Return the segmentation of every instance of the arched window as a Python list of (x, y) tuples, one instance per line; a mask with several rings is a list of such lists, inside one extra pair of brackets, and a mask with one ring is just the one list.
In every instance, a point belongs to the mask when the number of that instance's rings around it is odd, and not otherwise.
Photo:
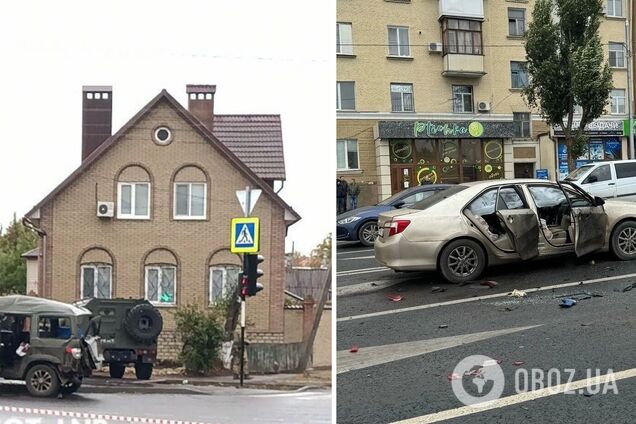
[(91, 248), (84, 252), (80, 259), (80, 298), (112, 298), (113, 286), (113, 260), (111, 254), (104, 249), (100, 248)]
[(197, 166), (191, 165), (187, 165), (178, 170), (174, 176), (173, 187), (174, 185), (173, 204), (173, 218), (176, 220), (204, 220), (207, 216), (207, 175)]
[(147, 170), (139, 165), (131, 165), (126, 167), (119, 173), (117, 181), (117, 219), (150, 219), (151, 200), (151, 179)]
[(235, 289), (238, 283), (239, 274), (242, 269), (241, 256), (231, 253), (228, 248), (223, 248), (213, 253), (209, 259), (208, 265), (209, 269), (208, 294), (208, 301), (210, 305), (216, 304), (220, 301), (227, 299)]
[(171, 306), (177, 304), (177, 276), (178, 264), (175, 255), (170, 251), (166, 249), (156, 249), (146, 256), (144, 268), (144, 286), (145, 298), (156, 305), (162, 305)]

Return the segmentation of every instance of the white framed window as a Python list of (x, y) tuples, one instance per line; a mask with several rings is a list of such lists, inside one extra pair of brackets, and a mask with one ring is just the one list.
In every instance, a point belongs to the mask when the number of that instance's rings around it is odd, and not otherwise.
[(145, 299), (156, 305), (176, 305), (176, 267), (172, 265), (149, 265), (145, 267)]
[(531, 135), (530, 130), (531, 126), (530, 113), (523, 113), (513, 112), (513, 121), (515, 125), (515, 138), (529, 138)]
[(352, 27), (352, 23), (337, 22), (336, 30), (337, 54), (349, 55), (353, 55)]
[(358, 170), (359, 168), (358, 141), (353, 139), (342, 139), (337, 141), (337, 170)]
[(214, 304), (227, 298), (227, 296), (231, 294), (238, 284), (239, 273), (241, 272), (241, 267), (236, 265), (221, 265), (210, 267), (209, 296), (209, 303)]
[(625, 52), (623, 43), (609, 42), (609, 63), (610, 67), (621, 68), (625, 68)]
[(412, 84), (404, 84), (392, 83), (390, 86), (391, 102), (392, 108), (392, 112), (414, 112), (413, 92), (413, 88)]
[(610, 113), (613, 114), (626, 114), (626, 108), (625, 89), (613, 89), (610, 94), (610, 104), (611, 108)]
[(207, 204), (206, 199), (207, 187), (207, 183), (192, 183), (178, 182), (174, 184), (174, 200), (173, 215), (175, 219), (206, 219)]
[(390, 56), (409, 57), (410, 55), (410, 51), (408, 31), (408, 27), (392, 26), (388, 26), (388, 34), (389, 54)]
[(353, 82), (337, 81), (337, 110), (355, 110), (355, 83)]
[(509, 36), (520, 37), (524, 35), (525, 31), (525, 9), (512, 8), (508, 8), (508, 16), (509, 32)]
[(80, 299), (91, 298), (103, 298), (108, 299), (112, 298), (112, 266), (105, 264), (87, 264), (81, 266)]
[(118, 194), (117, 217), (121, 219), (150, 219), (150, 183), (145, 182), (141, 183), (120, 182), (118, 185)]
[(474, 112), (473, 95), (473, 86), (457, 85), (452, 85), (453, 97), (453, 112), (458, 113), (470, 113)]
[(607, 3), (607, 16), (618, 17), (623, 17), (623, 0), (608, 0)]

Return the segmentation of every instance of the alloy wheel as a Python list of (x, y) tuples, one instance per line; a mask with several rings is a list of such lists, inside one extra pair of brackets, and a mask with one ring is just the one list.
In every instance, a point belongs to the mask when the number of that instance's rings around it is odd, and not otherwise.
[(632, 255), (636, 253), (636, 228), (632, 227), (627, 227), (622, 230), (618, 236), (618, 247), (624, 254), (628, 255)]
[(44, 392), (48, 391), (51, 387), (53, 383), (53, 377), (48, 371), (44, 370), (38, 370), (34, 372), (34, 373), (31, 379), (31, 384), (34, 389), (39, 392)]
[(372, 244), (374, 243), (378, 236), (378, 227), (377, 223), (373, 223), (375, 224), (370, 224), (366, 225), (361, 234), (361, 235), (365, 242)]
[(448, 257), (448, 261), (447, 262), (449, 270), (455, 275), (459, 277), (467, 277), (474, 273), (478, 267), (479, 263), (477, 252), (468, 246), (459, 246), (452, 250)]

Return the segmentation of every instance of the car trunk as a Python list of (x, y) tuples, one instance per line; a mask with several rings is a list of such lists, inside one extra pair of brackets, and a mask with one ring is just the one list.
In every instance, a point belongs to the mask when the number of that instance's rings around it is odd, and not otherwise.
[(397, 217), (412, 214), (420, 211), (411, 209), (395, 209), (397, 210), (388, 211), (380, 214), (378, 218), (378, 226), (380, 233), (380, 238), (384, 240), (388, 235), (388, 230), (386, 230), (393, 219)]

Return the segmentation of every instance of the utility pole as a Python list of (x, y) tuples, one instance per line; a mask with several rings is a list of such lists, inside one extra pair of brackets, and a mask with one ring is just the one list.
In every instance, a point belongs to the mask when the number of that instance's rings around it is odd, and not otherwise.
[(625, 45), (627, 66), (628, 88), (628, 115), (629, 137), (629, 159), (636, 159), (634, 141), (634, 122), (633, 115), (634, 111), (633, 98), (633, 74), (632, 51), (632, 47), (631, 20), (633, 15), (631, 0), (628, 0), (628, 14), (625, 23)]
[[(240, 386), (243, 387), (244, 377), (245, 340), (246, 312), (246, 299), (242, 292), (241, 297), (241, 318), (240, 322), (241, 328), (241, 337), (240, 360)], [(244, 216), (249, 217), (251, 206), (251, 189), (248, 185), (245, 190), (245, 207)], [(243, 281), (241, 281), (242, 286), (244, 287), (243, 283), (247, 277), (247, 254), (243, 254)]]

